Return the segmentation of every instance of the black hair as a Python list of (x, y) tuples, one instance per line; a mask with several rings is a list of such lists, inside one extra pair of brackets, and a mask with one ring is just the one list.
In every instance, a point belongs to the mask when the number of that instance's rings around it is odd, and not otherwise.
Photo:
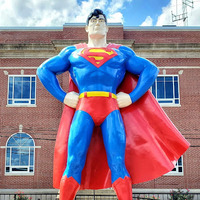
[(99, 18), (99, 15), (103, 15), (105, 19), (105, 23), (107, 24), (107, 20), (106, 16), (101, 9), (94, 9), (94, 11), (90, 13), (88, 17), (86, 22), (88, 26), (89, 22), (89, 21), (93, 16), (97, 16), (95, 17)]

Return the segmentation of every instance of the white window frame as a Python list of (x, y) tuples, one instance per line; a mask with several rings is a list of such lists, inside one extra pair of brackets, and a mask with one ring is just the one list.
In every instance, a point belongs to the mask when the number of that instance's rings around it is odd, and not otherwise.
[[(9, 176), (13, 176), (13, 175), (15, 176), (20, 175), (18, 176), (25, 175), (34, 175), (35, 167), (35, 148), (38, 148), (35, 145), (35, 141), (33, 139), (29, 134), (22, 132), (18, 132), (18, 133), (12, 134), (8, 139), (6, 143), (5, 150), (6, 148), (5, 153), (5, 175)], [(12, 153), (12, 148), (29, 148), (29, 164), (24, 166), (21, 165), (17, 166), (12, 166), (11, 163), (12, 155), (11, 157)], [(8, 146), (7, 144), (10, 139), (15, 135), (19, 133), (19, 134), (25, 134), (29, 136), (33, 141), (34, 146)], [(7, 165), (7, 149), (10, 148), (10, 159), (9, 164), (11, 165)], [(30, 164), (30, 149), (33, 149), (33, 165)], [(27, 171), (12, 171), (13, 168), (27, 168)], [(8, 166), (10, 169), (10, 170), (8, 173), (6, 169)], [(33, 167), (33, 171), (31, 173), (30, 171), (30, 167)]]
[[(155, 81), (156, 84), (155, 85), (156, 96), (154, 96), (159, 103), (162, 107), (177, 107), (181, 106), (180, 103), (180, 88), (179, 79), (179, 75), (158, 75), (158, 77), (172, 77), (173, 85), (173, 98), (157, 98), (157, 78)], [(178, 88), (178, 98), (175, 98), (174, 80), (174, 77), (177, 77), (178, 86), (177, 90)], [(164, 101), (171, 101), (173, 102), (171, 103), (165, 103)], [(175, 103), (175, 100), (179, 100), (179, 103)], [(163, 102), (159, 102), (159, 101), (163, 101), (164, 102), (162, 103)], [(152, 92), (152, 88), (151, 86), (151, 90)]]
[[(7, 107), (36, 107), (36, 79), (36, 75), (8, 75), (8, 84), (7, 101)], [(13, 82), (15, 77), (30, 77), (30, 98), (24, 99), (18, 99), (14, 98), (14, 85), (13, 83), (12, 94), (12, 98), (9, 98), (9, 89), (10, 77), (13, 77)], [(35, 98), (31, 98), (32, 81), (32, 77), (34, 77), (35, 79)], [(33, 104), (31, 104), (31, 101), (35, 101), (35, 103)], [(9, 103), (9, 101), (12, 101), (12, 103)], [(17, 101), (21, 101), (21, 102), (17, 102)], [(23, 100), (24, 102), (23, 104), (22, 102)]]
[[(180, 157), (180, 158), (182, 162), (180, 163), (182, 164), (177, 163), (179, 162), (177, 161), (175, 166), (173, 170), (174, 170), (176, 171), (171, 171), (164, 175), (171, 176), (183, 176), (184, 174), (183, 160), (183, 156)], [(183, 168), (182, 169), (182, 172), (179, 172), (179, 167)]]

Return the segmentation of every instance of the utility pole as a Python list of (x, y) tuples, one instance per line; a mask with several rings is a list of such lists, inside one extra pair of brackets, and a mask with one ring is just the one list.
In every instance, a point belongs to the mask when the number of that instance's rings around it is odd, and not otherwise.
[(176, 14), (173, 14), (173, 11), (172, 14), (172, 22), (180, 21), (182, 20), (184, 24), (184, 26), (188, 26), (188, 16), (187, 7), (189, 7), (194, 8), (193, 1), (194, 0), (182, 0), (182, 14), (177, 14), (178, 6), (177, 0), (176, 1)]

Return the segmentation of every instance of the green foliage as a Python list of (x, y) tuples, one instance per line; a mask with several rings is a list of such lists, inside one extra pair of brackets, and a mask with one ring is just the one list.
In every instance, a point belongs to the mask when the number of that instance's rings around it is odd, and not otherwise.
[(193, 200), (193, 197), (195, 197), (191, 194), (189, 194), (189, 191), (191, 191), (187, 189), (186, 191), (179, 189), (175, 191), (173, 189), (170, 193), (170, 198), (168, 199), (173, 200)]
[(31, 200), (32, 198), (31, 197), (27, 197), (23, 194), (24, 193), (19, 191), (16, 195), (16, 198), (13, 200)]
[(160, 200), (160, 198), (155, 196), (156, 195), (150, 196), (145, 195), (141, 195), (137, 197), (137, 200)]

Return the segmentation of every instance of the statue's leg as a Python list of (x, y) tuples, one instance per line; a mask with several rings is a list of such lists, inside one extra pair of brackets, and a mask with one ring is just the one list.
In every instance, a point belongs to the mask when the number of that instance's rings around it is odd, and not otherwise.
[(101, 125), (104, 143), (106, 149), (108, 164), (111, 171), (112, 185), (112, 186), (115, 191), (117, 195), (119, 200), (132, 200), (132, 183), (129, 175), (126, 169), (125, 162), (125, 155), (126, 139), (125, 130), (122, 118), (119, 110), (114, 110), (116, 111), (111, 112), (104, 121), (102, 125)]
[(60, 200), (73, 200), (80, 186), (81, 180), (81, 174), (85, 164), (87, 152), (89, 147), (94, 126), (94, 122), (89, 114), (83, 111), (78, 110), (77, 112), (76, 110), (70, 129), (70, 131), (68, 143), (68, 151), (67, 166), (62, 177), (60, 185)]

